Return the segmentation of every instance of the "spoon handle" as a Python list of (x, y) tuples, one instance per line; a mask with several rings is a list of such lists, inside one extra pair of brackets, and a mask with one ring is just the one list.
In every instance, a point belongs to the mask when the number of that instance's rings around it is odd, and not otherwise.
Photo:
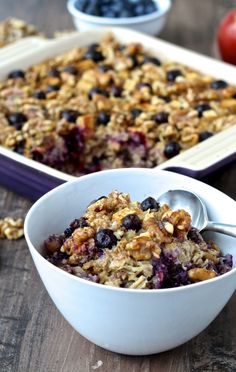
[(212, 222), (213, 221), (208, 221), (207, 226), (203, 229), (205, 230), (214, 231), (222, 233), (233, 237), (236, 237), (236, 225), (227, 224)]

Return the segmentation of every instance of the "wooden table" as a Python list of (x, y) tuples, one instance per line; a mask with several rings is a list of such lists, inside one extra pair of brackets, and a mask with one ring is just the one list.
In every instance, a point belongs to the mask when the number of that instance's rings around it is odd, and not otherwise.
[[(98, 371), (108, 372), (112, 371), (121, 372), (149, 372), (153, 371), (174, 372), (206, 371), (231, 372), (236, 371), (236, 292), (221, 313), (206, 330), (189, 342), (171, 351), (147, 357), (135, 357), (118, 355), (93, 345), (73, 330), (56, 309), (45, 290), (34, 266), (24, 239), (15, 242), (0, 240), (0, 372), (28, 371), (37, 372), (83, 372), (94, 371), (98, 366), (97, 362), (101, 361)], [(183, 46), (210, 55), (214, 52), (212, 46), (217, 25), (224, 13), (235, 5), (234, 0), (197, 0), (175, 0), (165, 30), (161, 33), (162, 38)], [(66, 10), (66, 0), (26, 0), (19, 2), (11, 0), (0, 0), (1, 18), (16, 16), (34, 24), (41, 30), (49, 34), (56, 30), (73, 29), (71, 19)], [(24, 216), (31, 205), (31, 202), (10, 191), (0, 187), (0, 216)], [(234, 163), (205, 178), (204, 181), (217, 188), (236, 199), (236, 167)]]

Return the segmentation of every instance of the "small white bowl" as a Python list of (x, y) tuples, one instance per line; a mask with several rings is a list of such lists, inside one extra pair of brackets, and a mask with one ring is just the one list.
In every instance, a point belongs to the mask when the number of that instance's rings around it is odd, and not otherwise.
[(81, 216), (91, 201), (116, 189), (121, 191), (130, 193), (132, 200), (140, 201), (149, 196), (157, 197), (165, 191), (176, 188), (188, 189), (198, 194), (206, 204), (210, 219), (221, 222), (232, 223), (235, 217), (236, 204), (234, 200), (217, 190), (197, 180), (171, 172), (136, 168), (138, 169), (122, 169), (100, 172), (81, 177), (76, 180), (62, 185), (49, 192), (36, 202), (29, 211), (25, 221), (25, 235), (32, 257), (43, 282), (48, 292), (58, 309), (67, 320), (78, 332), (89, 340), (106, 349), (124, 354), (143, 355), (162, 352), (180, 345), (194, 337), (207, 327), (220, 312), (232, 295), (236, 287), (236, 259), (235, 238), (215, 233), (210, 235), (220, 246), (224, 254), (229, 253), (233, 255), (234, 268), (229, 272), (219, 277), (199, 283), (176, 288), (164, 289), (127, 289), (108, 286), (90, 282), (72, 275), (58, 268), (46, 260), (42, 254), (42, 248), (43, 242), (51, 233), (62, 233), (72, 220)]
[(135, 17), (119, 18), (112, 18), (100, 17), (89, 15), (78, 10), (75, 6), (76, 0), (68, 0), (67, 5), (68, 10), (72, 16), (76, 29), (80, 31), (104, 27), (124, 27), (129, 28), (152, 35), (158, 35), (163, 28), (166, 22), (167, 14), (169, 12), (171, 5), (171, 0), (154, 0), (158, 7), (158, 10), (150, 14)]

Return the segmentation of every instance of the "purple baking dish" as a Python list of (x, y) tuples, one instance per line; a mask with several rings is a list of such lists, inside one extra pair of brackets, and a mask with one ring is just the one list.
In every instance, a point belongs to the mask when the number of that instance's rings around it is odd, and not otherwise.
[[(103, 38), (108, 32), (112, 32), (120, 43), (126, 43), (138, 41), (144, 45), (153, 55), (157, 54), (163, 59), (168, 59), (183, 63), (202, 72), (228, 81), (232, 84), (236, 84), (236, 80), (235, 67), (174, 45), (164, 41), (148, 36), (132, 30), (119, 28), (108, 29), (106, 28), (94, 31), (76, 32), (62, 38), (53, 40), (47, 40), (36, 37), (27, 38), (9, 46), (2, 48), (0, 52), (0, 79), (5, 77), (8, 72), (16, 68), (20, 68), (25, 69), (31, 65), (69, 50), (76, 46), (85, 46), (91, 43), (97, 42)], [(35, 200), (48, 191), (58, 185), (69, 180), (75, 179), (75, 177), (51, 168), (6, 149), (0, 146), (0, 184), (21, 194), (33, 200)], [(170, 170), (197, 178), (203, 177), (208, 174), (226, 164), (236, 159), (236, 126), (233, 126), (214, 136), (200, 143), (158, 166), (157, 168)]]

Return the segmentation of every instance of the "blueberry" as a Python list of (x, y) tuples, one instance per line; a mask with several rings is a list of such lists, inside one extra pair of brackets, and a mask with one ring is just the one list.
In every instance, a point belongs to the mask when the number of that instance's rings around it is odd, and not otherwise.
[(23, 140), (19, 142), (15, 145), (14, 150), (15, 152), (21, 155), (25, 155), (24, 154), (25, 141)]
[(48, 84), (47, 91), (48, 93), (58, 91), (60, 90), (60, 86), (56, 84), (50, 84), (49, 86)]
[(109, 65), (107, 64), (103, 64), (98, 66), (98, 70), (102, 72), (106, 72), (112, 69), (113, 68)]
[[(53, 265), (61, 267), (63, 264), (63, 268), (65, 271), (65, 261), (66, 263), (68, 259), (68, 255), (66, 253), (58, 251), (57, 251), (50, 255), (52, 256), (46, 259), (53, 264)], [(67, 265), (66, 267), (66, 271), (69, 273), (73, 273), (72, 270), (71, 266)]]
[(84, 146), (84, 136), (82, 131), (80, 127), (76, 126), (74, 126), (64, 137), (66, 147), (71, 156), (75, 156), (75, 157), (83, 150)]
[(113, 86), (111, 89), (111, 94), (115, 97), (121, 97), (122, 95), (122, 88), (118, 86)]
[(42, 99), (46, 99), (46, 93), (45, 95), (44, 91), (37, 91), (34, 93), (34, 97), (41, 100)]
[(15, 70), (11, 71), (8, 75), (8, 78), (11, 79), (25, 78), (25, 74), (24, 71), (20, 70)]
[(88, 46), (88, 51), (94, 51), (98, 49), (99, 48), (99, 44), (97, 43), (93, 43)]
[(137, 2), (137, 0), (129, 0), (127, 1), (123, 1), (123, 4), (122, 9), (124, 9), (128, 11), (130, 15), (130, 16), (134, 16), (134, 6), (133, 2)]
[(22, 114), (24, 113), (17, 112), (13, 113), (10, 113), (8, 116), (8, 120), (10, 125), (12, 125), (18, 130), (20, 130), (25, 122), (28, 120), (26, 116), (26, 115)]
[(58, 69), (56, 68), (54, 68), (48, 71), (48, 76), (53, 77), (60, 77), (60, 73)]
[(188, 232), (187, 237), (187, 238), (191, 240), (197, 244), (199, 244), (203, 242), (203, 239), (200, 233), (196, 228), (192, 227), (191, 228)]
[(44, 241), (44, 246), (47, 252), (49, 253), (53, 253), (60, 250), (60, 249), (63, 244), (63, 242), (64, 240), (62, 235), (58, 235), (55, 234), (51, 235)]
[(158, 210), (160, 207), (159, 203), (152, 197), (148, 197), (142, 201), (140, 205), (140, 208), (144, 211), (145, 211), (149, 209), (153, 209)]
[(167, 112), (163, 111), (155, 115), (154, 119), (157, 124), (167, 123), (168, 122), (168, 118), (169, 114)]
[(78, 228), (82, 228), (87, 227), (89, 226), (87, 221), (86, 218), (82, 217), (81, 218), (73, 220), (70, 224), (70, 227), (73, 231)]
[(93, 204), (102, 199), (107, 198), (107, 197), (103, 195), (103, 196), (100, 197), (91, 201), (88, 206), (88, 207)]
[(64, 72), (66, 72), (72, 75), (76, 75), (78, 74), (78, 70), (77, 67), (76, 67), (73, 65), (69, 65), (64, 68)]
[(168, 142), (170, 143), (166, 144), (164, 151), (164, 155), (169, 159), (179, 154), (180, 150), (181, 149), (179, 144), (177, 142), (173, 141), (174, 142)]
[(123, 6), (123, 1), (106, 1), (106, 0), (103, 2), (107, 4), (103, 5), (107, 7), (105, 8), (112, 8), (112, 12), (113, 10), (116, 14), (116, 16), (121, 16), (121, 13), (124, 7)]
[(204, 103), (197, 105), (195, 108), (195, 109), (198, 113), (198, 117), (201, 118), (203, 116), (203, 112), (206, 111), (210, 110), (212, 109), (210, 105), (206, 103)]
[(130, 137), (129, 142), (130, 143), (135, 146), (144, 146), (146, 143), (146, 137), (144, 133), (137, 131), (133, 131), (130, 133)]
[(150, 63), (156, 65), (156, 66), (160, 66), (161, 64), (160, 60), (158, 58), (149, 56), (145, 56), (143, 61), (142, 64), (146, 64)]
[(127, 18), (131, 16), (129, 11), (125, 9), (123, 9), (118, 16), (120, 18)]
[(217, 271), (219, 275), (221, 275), (232, 269), (233, 265), (233, 256), (230, 254), (226, 254), (225, 256), (221, 256), (219, 257), (219, 261), (216, 266)]
[(140, 230), (142, 226), (142, 222), (138, 216), (139, 215), (133, 214), (129, 214), (125, 216), (122, 221), (122, 226), (127, 230), (135, 230), (136, 232)]
[(105, 16), (106, 13), (109, 9), (109, 5), (105, 3), (102, 1), (101, 0), (100, 13), (101, 11), (101, 16)]
[(159, 289), (163, 287), (168, 273), (167, 268), (167, 266), (164, 258), (162, 254), (160, 257), (160, 259), (153, 259), (151, 263), (152, 263), (153, 269), (153, 276), (152, 280), (153, 284), (153, 288)]
[(33, 159), (34, 160), (38, 162), (43, 162), (43, 156), (44, 158), (42, 150), (38, 148), (33, 148), (31, 151), (31, 155)]
[(105, 112), (100, 112), (97, 116), (96, 122), (98, 123), (96, 124), (100, 124), (104, 125), (108, 124), (108, 123), (110, 120), (110, 115)]
[(167, 80), (170, 82), (174, 82), (178, 76), (183, 76), (181, 71), (177, 69), (173, 69), (175, 70), (169, 70), (167, 73)]
[(77, 0), (75, 3), (75, 7), (79, 10), (83, 12), (85, 9), (87, 4), (87, 0)]
[(62, 111), (60, 115), (62, 119), (63, 118), (66, 119), (68, 122), (75, 123), (77, 119), (78, 115), (79, 117), (79, 112), (77, 110), (69, 109), (68, 110)]
[(223, 80), (216, 80), (211, 83), (211, 88), (215, 90), (218, 90), (226, 88), (228, 86), (227, 82), (226, 82)]
[(103, 14), (104, 17), (109, 18), (116, 18), (116, 12), (111, 9), (107, 9)]
[(151, 2), (147, 5), (145, 10), (145, 14), (149, 14), (154, 12), (158, 10), (158, 9), (155, 3), (153, 1)]
[(102, 229), (96, 233), (95, 239), (95, 243), (98, 248), (111, 248), (115, 245), (117, 244), (117, 239), (112, 230), (110, 229)]
[(160, 95), (159, 98), (166, 102), (167, 103), (171, 102), (171, 98), (167, 96)]
[(131, 111), (132, 116), (134, 119), (138, 117), (143, 111), (141, 109), (137, 108), (133, 108)]
[(199, 136), (199, 142), (201, 142), (213, 136), (213, 133), (212, 132), (204, 131), (200, 133)]
[(127, 57), (132, 61), (132, 65), (131, 68), (134, 68), (138, 66), (138, 60), (136, 56), (134, 55), (128, 55)]
[(68, 238), (72, 235), (73, 231), (70, 227), (68, 228), (66, 228), (64, 232), (64, 236), (67, 238)]
[(122, 11), (122, 1), (114, 2), (111, 1), (110, 4), (105, 2), (103, 2), (102, 13), (103, 11), (103, 16), (106, 17), (111, 18), (115, 18), (119, 17)]
[(145, 14), (145, 6), (142, 4), (137, 4), (134, 10), (134, 15), (137, 16), (141, 16)]
[(126, 49), (126, 45), (122, 44), (120, 44), (117, 49), (120, 51), (124, 51)]
[(99, 51), (95, 50), (97, 49), (92, 50), (88, 49), (89, 50), (85, 53), (84, 58), (86, 59), (90, 59), (94, 61), (95, 62), (100, 62), (104, 60), (104, 58), (103, 54)]
[(146, 82), (141, 82), (138, 86), (139, 89), (147, 88), (151, 90), (152, 88), (150, 84)]
[(117, 154), (120, 159), (122, 159), (122, 161), (125, 167), (126, 166), (130, 166), (130, 162), (132, 161), (132, 158), (130, 153), (128, 149), (124, 148), (117, 153), (119, 154)]
[(166, 275), (165, 284), (165, 288), (179, 287), (180, 286), (187, 285), (191, 282), (189, 282), (188, 273), (186, 269), (187, 268), (183, 268), (182, 265), (178, 264), (174, 265), (175, 264), (170, 264), (168, 268), (167, 277)]
[(108, 97), (109, 96), (108, 92), (103, 89), (98, 87), (95, 87), (91, 89), (88, 94), (89, 98), (92, 99), (94, 95), (95, 96), (97, 94), (103, 95)]
[(84, 12), (87, 14), (95, 16), (100, 16), (100, 12), (99, 9), (98, 4), (91, 2), (89, 2), (86, 6)]
[(103, 195), (101, 196), (95, 200), (98, 201), (105, 198), (106, 200), (107, 198), (107, 196)]

